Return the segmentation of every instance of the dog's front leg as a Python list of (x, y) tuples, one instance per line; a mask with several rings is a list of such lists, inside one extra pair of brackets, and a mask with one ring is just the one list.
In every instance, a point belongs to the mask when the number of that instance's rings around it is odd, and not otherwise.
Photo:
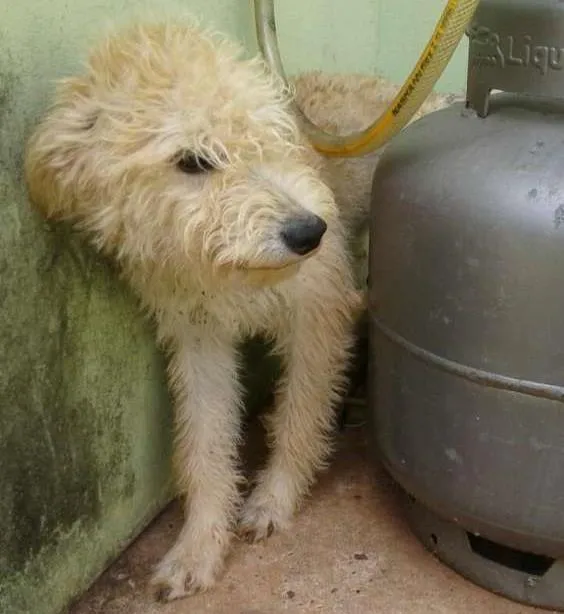
[(335, 406), (344, 390), (345, 374), (352, 342), (351, 310), (348, 302), (337, 297), (320, 297), (319, 301), (312, 300), (306, 305), (300, 305), (286, 338), (282, 340), (286, 372), (278, 389), (275, 409), (268, 424), (271, 452), (267, 467), (259, 473), (257, 484), (242, 511), (239, 530), (250, 542), (264, 539), (274, 530), (287, 525), (304, 495), (314, 480), (316, 471), (323, 466), (330, 451), (332, 430), (335, 420)]
[(231, 340), (196, 331), (185, 337), (175, 350), (169, 366), (169, 377), (176, 404), (175, 411), (176, 424), (175, 465), (181, 491), (186, 497), (184, 525), (175, 544), (157, 567), (152, 583), (158, 588), (160, 599), (169, 601), (209, 588), (220, 573), (228, 547), (239, 502), (238, 485), (240, 478), (237, 466), (237, 448), (239, 433), (241, 395), (238, 379), (237, 352)]

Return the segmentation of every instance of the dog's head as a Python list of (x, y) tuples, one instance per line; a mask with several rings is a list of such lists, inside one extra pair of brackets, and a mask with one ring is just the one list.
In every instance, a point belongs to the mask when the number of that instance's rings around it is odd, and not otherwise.
[(25, 164), (31, 197), (49, 217), (70, 219), (90, 231), (100, 247), (123, 259), (173, 263), (178, 266), (210, 268), (217, 272), (289, 271), (316, 251), (328, 226), (336, 222), (337, 213), (331, 191), (320, 181), (311, 151), (304, 144), (289, 108), (287, 94), (259, 59), (243, 60), (239, 47), (194, 25), (164, 24), (137, 25), (113, 34), (91, 53), (85, 75), (62, 81), (55, 103), (30, 141)]

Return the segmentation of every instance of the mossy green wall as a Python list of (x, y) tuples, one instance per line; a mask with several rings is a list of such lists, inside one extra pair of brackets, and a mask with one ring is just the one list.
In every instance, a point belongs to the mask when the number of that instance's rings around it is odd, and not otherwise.
[[(140, 316), (133, 298), (117, 279), (114, 270), (64, 230), (47, 226), (27, 203), (22, 176), (22, 150), (25, 139), (52, 94), (52, 80), (77, 69), (87, 49), (107, 23), (150, 13), (156, 16), (190, 10), (245, 43), (251, 53), (255, 50), (251, 2), (239, 0), (36, 0), (0, 2), (0, 348), (0, 512), (0, 613), (5, 614), (58, 614), (73, 596), (77, 595), (169, 499), (170, 405), (165, 386), (163, 360), (154, 347), (151, 328)], [(441, 0), (354, 0), (280, 0), (278, 14), (281, 47), (290, 74), (311, 68), (383, 73), (397, 81), (405, 77), (431, 30), (442, 4)], [(458, 89), (462, 85), (463, 59), (461, 53), (441, 83), (442, 89)]]
[(143, 527), (169, 498), (170, 409), (163, 376), (163, 360), (154, 348), (150, 326), (143, 321), (130, 294), (122, 287), (111, 268), (61, 229), (47, 227), (27, 204), (22, 175), (22, 146), (30, 128), (45, 105), (51, 79), (75, 67), (83, 33), (96, 19), (86, 2), (75, 4), (76, 14), (65, 3), (33, 2), (33, 11), (27, 3), (2, 3), (0, 10), (0, 272), (0, 543), (0, 611), (4, 614), (57, 614), (77, 592), (81, 591), (134, 534)]

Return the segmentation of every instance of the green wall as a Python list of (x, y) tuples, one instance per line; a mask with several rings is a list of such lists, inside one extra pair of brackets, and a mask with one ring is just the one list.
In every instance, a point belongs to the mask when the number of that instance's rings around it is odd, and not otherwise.
[[(445, 0), (321, 0), (280, 0), (276, 3), (280, 50), (288, 73), (293, 73), (309, 69), (320, 69), (332, 71), (378, 73), (401, 84), (413, 67), (432, 32), (445, 4)], [(437, 85), (437, 90), (445, 92), (459, 92), (464, 86), (467, 43), (464, 39), (449, 66)]]
[[(0, 1), (0, 348), (0, 514), (0, 613), (5, 614), (58, 614), (69, 600), (81, 592), (169, 499), (170, 406), (164, 382), (162, 358), (153, 346), (151, 327), (139, 316), (136, 304), (109, 266), (63, 229), (48, 227), (28, 205), (22, 180), (22, 148), (30, 130), (51, 95), (53, 80), (77, 69), (87, 49), (107, 23), (149, 13), (158, 16), (192, 10), (255, 50), (251, 2), (239, 0), (33, 0), (8, 2)], [(381, 72), (399, 82), (406, 76), (431, 31), (443, 3), (438, 0), (354, 0), (278, 0), (278, 17), (281, 48), (290, 74), (315, 67), (333, 71)], [(440, 84), (443, 90), (459, 90), (463, 82), (463, 53)]]
[[(407, 76), (429, 36), (445, 4), (444, 0), (328, 0), (278, 0), (276, 7), (281, 51), (288, 73), (294, 73), (310, 69), (378, 73), (400, 82)], [(33, 0), (33, 2), (3, 2), (0, 8), (0, 34), (8, 44), (22, 51), (27, 60), (44, 62), (44, 79), (36, 85), (43, 92), (47, 78), (76, 66), (79, 53), (94, 40), (102, 27), (108, 22), (126, 20), (135, 15), (150, 15), (177, 14), (186, 10), (201, 16), (205, 23), (213, 23), (217, 28), (242, 41), (253, 52), (256, 48), (251, 0), (114, 0), (77, 0), (71, 3), (66, 0)], [(464, 86), (466, 43), (465, 39), (437, 86), (442, 91), (458, 91)]]

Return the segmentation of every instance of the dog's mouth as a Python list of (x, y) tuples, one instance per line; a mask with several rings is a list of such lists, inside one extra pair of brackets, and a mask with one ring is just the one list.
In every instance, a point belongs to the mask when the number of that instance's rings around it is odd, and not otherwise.
[(242, 271), (271, 273), (282, 272), (297, 267), (305, 261), (314, 256), (319, 252), (321, 246), (318, 247), (304, 255), (287, 260), (279, 263), (266, 264), (245, 262), (236, 263), (234, 267), (237, 270)]
[(319, 247), (307, 254), (282, 261), (283, 262), (258, 262), (240, 261), (232, 264), (228, 267), (228, 275), (232, 276), (235, 275), (234, 279), (246, 285), (259, 286), (270, 286), (275, 285), (291, 278), (298, 272), (301, 265), (319, 251)]

